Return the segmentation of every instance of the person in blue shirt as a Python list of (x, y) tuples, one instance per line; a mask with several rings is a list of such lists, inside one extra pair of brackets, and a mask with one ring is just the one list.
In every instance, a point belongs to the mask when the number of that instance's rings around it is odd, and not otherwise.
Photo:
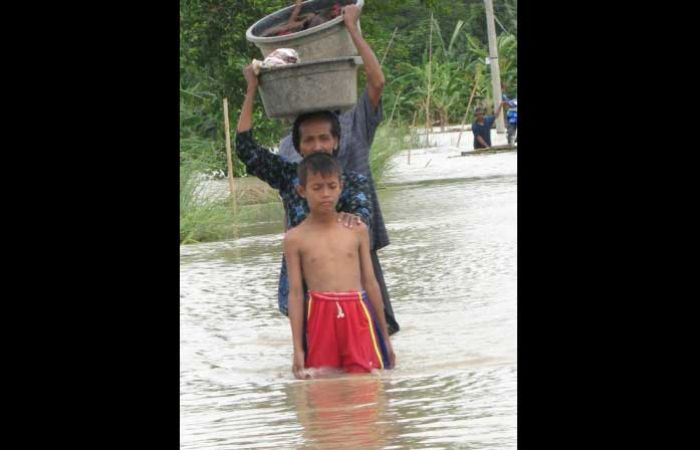
[(485, 116), (485, 108), (480, 107), (475, 110), (475, 120), (472, 124), (472, 131), (474, 135), (474, 149), (489, 148), (493, 145), (491, 143), (490, 130), (499, 114), (501, 109), (506, 102), (502, 101), (499, 105), (494, 114), (494, 115)]
[(507, 137), (509, 145), (513, 145), (517, 140), (517, 98), (510, 99), (503, 93), (503, 101), (506, 102), (507, 110), (506, 115)]

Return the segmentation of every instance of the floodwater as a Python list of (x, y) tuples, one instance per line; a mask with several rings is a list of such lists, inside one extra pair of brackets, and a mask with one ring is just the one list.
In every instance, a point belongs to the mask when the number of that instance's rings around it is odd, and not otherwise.
[(282, 220), (251, 224), (238, 240), (181, 247), (181, 385), (180, 389), (181, 449), (230, 449), (265, 448), (288, 449), (420, 449), (425, 448), (516, 449), (517, 305), (517, 152), (456, 157), (454, 149), (414, 151), (409, 166), (406, 154), (400, 156), (386, 181), (392, 183), (378, 194), (392, 243), (379, 252), (393, 307), (402, 330), (392, 337), (398, 367), (378, 374), (340, 376), (303, 381), (295, 380), (291, 372), (291, 334), (287, 319), (277, 311), (276, 288), (281, 255)]

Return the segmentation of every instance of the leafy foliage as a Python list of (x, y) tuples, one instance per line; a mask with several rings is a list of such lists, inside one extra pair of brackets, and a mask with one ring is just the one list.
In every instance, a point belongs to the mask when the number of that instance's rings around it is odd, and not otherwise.
[[(383, 97), (385, 110), (395, 124), (424, 124), (427, 99), (430, 93), (430, 123), (459, 123), (465, 113), (469, 96), (478, 77), (477, 87), (473, 106), (491, 103), (491, 86), (489, 69), (485, 62), (488, 51), (483, 0), (368, 0), (360, 17), (363, 35), (382, 62), (387, 83)], [(245, 81), (241, 69), (253, 59), (262, 57), (259, 50), (245, 39), (246, 30), (261, 18), (293, 3), (289, 0), (180, 0), (180, 161), (201, 161), (211, 170), (224, 174), (226, 169), (222, 100), (228, 97), (232, 134), (235, 128), (245, 90)], [(502, 81), (507, 85), (509, 96), (517, 95), (517, 0), (494, 0)], [(255, 112), (256, 138), (263, 145), (274, 147), (289, 128), (288, 124), (267, 118), (258, 100)], [(366, 81), (363, 71), (359, 71), (359, 89), (363, 89)], [(237, 163), (235, 175), (244, 175), (244, 167)], [(432, 22), (432, 59), (429, 49), (432, 12), (434, 18)]]

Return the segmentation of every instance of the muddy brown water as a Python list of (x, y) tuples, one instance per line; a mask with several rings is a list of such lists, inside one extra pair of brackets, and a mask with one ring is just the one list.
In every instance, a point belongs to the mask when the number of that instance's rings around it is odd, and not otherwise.
[[(181, 246), (181, 347), (180, 428), (182, 449), (306, 448), (391, 449), (448, 448), (491, 449), (516, 449), (517, 303), (517, 192), (516, 153), (445, 160), (451, 165), (446, 178), (427, 180), (418, 176), (380, 190), (380, 200), (392, 243), (379, 253), (395, 312), (402, 329), (392, 339), (397, 357), (397, 368), (383, 373), (298, 381), (291, 374), (291, 335), (287, 319), (276, 310), (276, 286), (281, 254), (282, 228), (280, 220), (248, 224), (240, 238), (231, 241)], [(463, 171), (453, 164), (465, 164)]]

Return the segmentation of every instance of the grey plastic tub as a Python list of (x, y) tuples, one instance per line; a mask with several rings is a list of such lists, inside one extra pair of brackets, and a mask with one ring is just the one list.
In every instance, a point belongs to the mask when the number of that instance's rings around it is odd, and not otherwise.
[(259, 89), (265, 111), (268, 117), (273, 118), (292, 119), (302, 113), (319, 110), (338, 110), (343, 111), (351, 108), (357, 103), (357, 67), (362, 64), (362, 60), (359, 56), (341, 57), (262, 69), (259, 75)]
[[(318, 26), (283, 36), (261, 37), (261, 33), (273, 26), (286, 23), (291, 15), (294, 5), (280, 10), (258, 21), (249, 28), (246, 33), (246, 39), (257, 46), (261, 51), (263, 58), (277, 48), (292, 48), (296, 50), (301, 62), (323, 59), (358, 55), (357, 50), (345, 26), (342, 15), (335, 18)], [(364, 4), (364, 0), (312, 0), (302, 3), (301, 14), (331, 6), (337, 2), (344, 6), (350, 4), (355, 4), (361, 8)]]

